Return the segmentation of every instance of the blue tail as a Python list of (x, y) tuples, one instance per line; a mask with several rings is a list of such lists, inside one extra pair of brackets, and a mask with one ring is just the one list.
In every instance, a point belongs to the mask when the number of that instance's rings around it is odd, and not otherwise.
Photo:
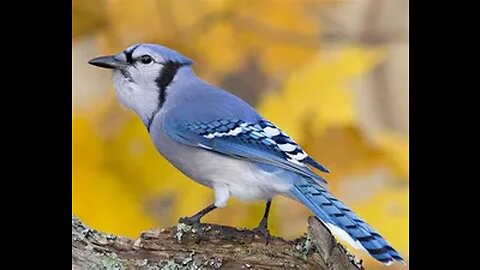
[(389, 245), (384, 238), (346, 206), (332, 195), (323, 187), (311, 180), (303, 178), (291, 187), (291, 191), (297, 199), (305, 205), (335, 234), (346, 241), (355, 248), (365, 250), (373, 257), (382, 263), (389, 264), (396, 260), (404, 263), (403, 259), (396, 250)]

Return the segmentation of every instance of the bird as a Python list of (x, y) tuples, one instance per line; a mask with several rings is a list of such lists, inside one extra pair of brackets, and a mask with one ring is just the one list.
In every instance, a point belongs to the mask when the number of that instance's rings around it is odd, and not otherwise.
[(193, 69), (194, 61), (174, 50), (161, 45), (148, 43), (139, 43), (130, 46), (117, 54), (101, 56), (91, 59), (88, 63), (94, 66), (113, 70), (112, 79), (117, 98), (123, 106), (135, 112), (143, 122), (157, 151), (176, 168), (189, 178), (214, 190), (214, 202), (190, 217), (182, 217), (179, 221), (188, 224), (199, 224), (202, 217), (215, 209), (226, 206), (228, 199), (232, 196), (244, 201), (265, 200), (265, 209), (264, 214), (254, 231), (268, 235), (268, 219), (273, 196), (280, 195), (298, 201), (310, 209), (321, 222), (336, 236), (350, 244), (354, 248), (364, 250), (381, 263), (390, 264), (396, 261), (405, 263), (402, 257), (381, 235), (329, 191), (326, 180), (313, 170), (316, 169), (323, 173), (329, 173), (328, 169), (306, 153), (293, 139), (273, 123), (263, 117), (250, 105), (238, 97), (197, 77)]

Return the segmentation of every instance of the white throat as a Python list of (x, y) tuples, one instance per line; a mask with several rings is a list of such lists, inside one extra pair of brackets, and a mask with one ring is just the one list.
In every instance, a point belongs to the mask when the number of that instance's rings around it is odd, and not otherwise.
[(115, 71), (113, 75), (113, 81), (117, 96), (119, 99), (122, 105), (136, 112), (140, 117), (146, 126), (147, 126), (150, 120), (154, 113), (158, 110), (159, 102), (159, 92), (156, 85), (147, 86), (141, 86), (125, 78), (119, 71)]

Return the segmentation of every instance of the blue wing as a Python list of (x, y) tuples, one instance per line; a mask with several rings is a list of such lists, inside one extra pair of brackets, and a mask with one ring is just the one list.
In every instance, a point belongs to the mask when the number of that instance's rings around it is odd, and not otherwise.
[(233, 118), (220, 118), (215, 120), (205, 121), (200, 121), (182, 122), (171, 120), (165, 122), (165, 128), (168, 135), (177, 142), (191, 146), (198, 147), (224, 155), (256, 162), (269, 164), (292, 171), (321, 182), (326, 183), (324, 179), (312, 172), (307, 165), (312, 166), (324, 172), (329, 171), (306, 154), (304, 150), (287, 135), (268, 121), (260, 118), (249, 122)]

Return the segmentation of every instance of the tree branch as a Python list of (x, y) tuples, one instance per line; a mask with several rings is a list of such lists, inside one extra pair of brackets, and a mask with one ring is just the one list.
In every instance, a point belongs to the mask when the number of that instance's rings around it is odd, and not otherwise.
[[(355, 270), (362, 269), (361, 262), (357, 262), (331, 235), (327, 228), (313, 216), (308, 219), (309, 227), (309, 235), (290, 241), (276, 237), (272, 237), (267, 245), (264, 236), (260, 236), (249, 230), (243, 230), (230, 227), (211, 224), (203, 224), (198, 229), (184, 224), (162, 229), (154, 229), (143, 233), (135, 240), (103, 233), (89, 228), (72, 214), (72, 269), (201, 269), (337, 269)], [(199, 229), (205, 232), (199, 233)]]

